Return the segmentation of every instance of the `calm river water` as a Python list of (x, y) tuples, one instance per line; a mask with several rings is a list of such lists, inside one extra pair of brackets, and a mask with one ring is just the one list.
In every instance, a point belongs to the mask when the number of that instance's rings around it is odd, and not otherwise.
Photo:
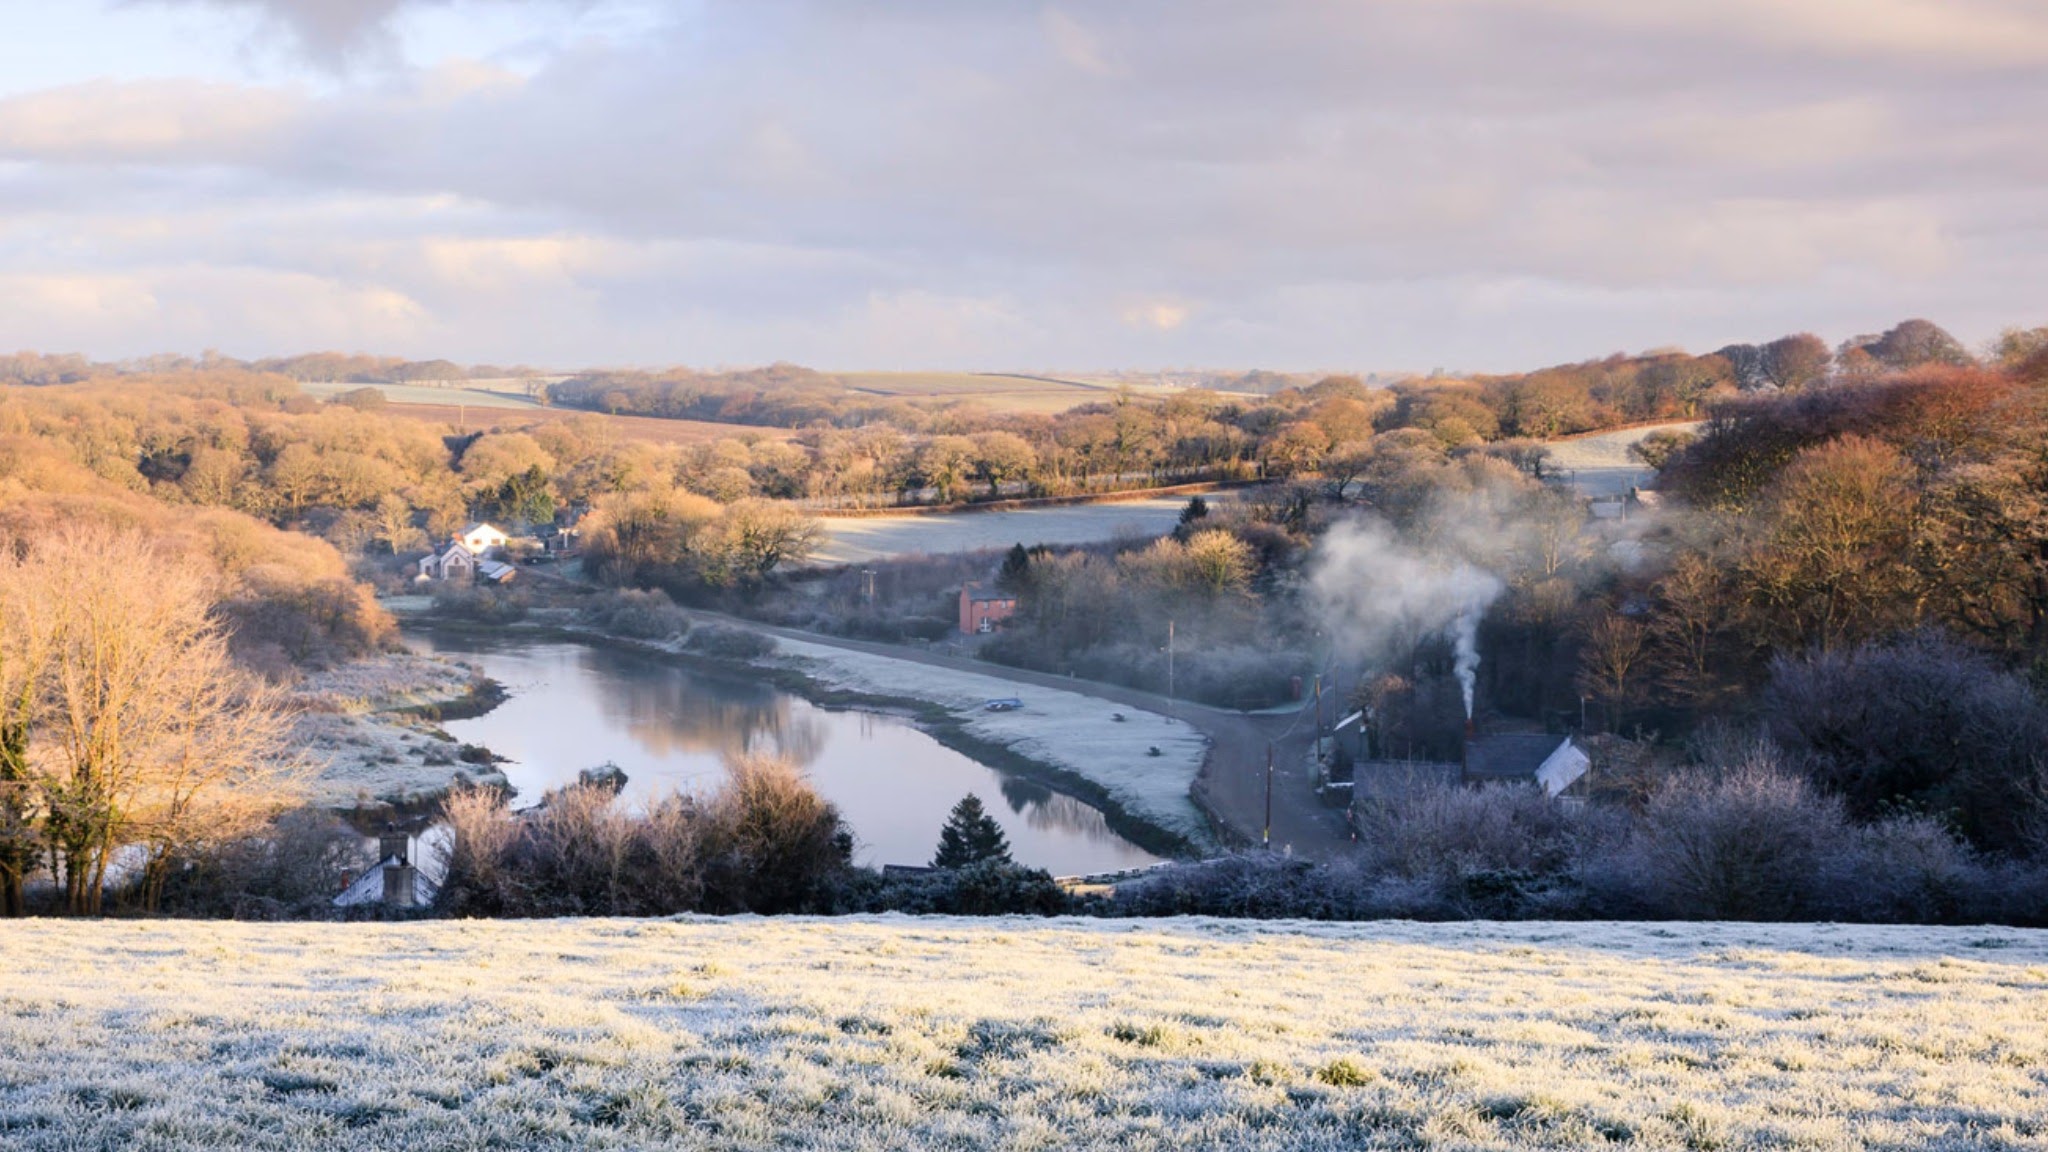
[(937, 742), (898, 716), (828, 709), (743, 677), (707, 674), (627, 650), (569, 642), (445, 632), (408, 633), (414, 648), (473, 662), (511, 691), (511, 699), (484, 716), (442, 724), (457, 739), (487, 746), (513, 762), (502, 765), (524, 804), (537, 801), (546, 790), (574, 781), (581, 770), (611, 761), (624, 769), (630, 780), (622, 798), (629, 803), (673, 790), (708, 790), (721, 782), (723, 757), (748, 750), (781, 754), (801, 766), (821, 793), (837, 806), (857, 837), (856, 861), (868, 865), (929, 863), (948, 810), (972, 791), (1004, 828), (1017, 861), (1064, 875), (1137, 866), (1157, 859), (1111, 830), (1097, 808), (1028, 780), (999, 772)]

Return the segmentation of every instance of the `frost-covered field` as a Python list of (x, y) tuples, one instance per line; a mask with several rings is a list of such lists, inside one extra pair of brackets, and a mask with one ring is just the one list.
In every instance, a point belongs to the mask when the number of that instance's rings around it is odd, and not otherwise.
[[(774, 663), (798, 668), (816, 682), (849, 691), (934, 702), (953, 710), (967, 733), (1096, 784), (1123, 810), (1198, 847), (1209, 847), (1213, 838), (1207, 821), (1189, 793), (1207, 753), (1207, 739), (1184, 721), (1070, 692), (778, 636)], [(988, 700), (1011, 697), (1022, 700), (1022, 709), (993, 713), (984, 709)]]
[[(859, 563), (912, 554), (937, 555), (1041, 543), (1058, 545), (1092, 543), (1128, 535), (1148, 539), (1171, 532), (1189, 499), (1184, 496), (1114, 502), (993, 511), (824, 519), (825, 543), (811, 558), (817, 564)], [(1210, 503), (1234, 498), (1231, 494), (1209, 493), (1203, 498)]]
[(1497, 924), (1321, 926), (1204, 921), (1102, 923), (882, 919), (315, 925), (30, 922), (0, 925), (0, 1146), (15, 1150), (133, 1147), (323, 1149), (557, 1148), (884, 1149), (899, 1148), (1573, 1148), (2036, 1149), (2048, 1147), (2048, 933), (1992, 929)]
[(1619, 496), (1653, 478), (1655, 472), (1629, 454), (1629, 449), (1650, 434), (1659, 431), (1694, 431), (1700, 426), (1698, 421), (1626, 429), (1547, 443), (1553, 467), (1571, 472), (1580, 492), (1588, 496)]

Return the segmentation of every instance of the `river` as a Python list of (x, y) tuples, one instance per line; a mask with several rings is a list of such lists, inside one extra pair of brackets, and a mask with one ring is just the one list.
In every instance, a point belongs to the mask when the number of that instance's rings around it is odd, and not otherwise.
[(511, 698), (485, 715), (441, 725), (461, 741), (483, 745), (512, 761), (501, 766), (525, 805), (601, 763), (616, 763), (629, 777), (621, 800), (630, 804), (674, 790), (708, 790), (721, 782), (725, 756), (752, 751), (784, 755), (800, 766), (823, 796), (837, 806), (856, 837), (856, 861), (867, 865), (928, 863), (947, 813), (962, 796), (974, 792), (1006, 832), (1016, 861), (1066, 876), (1153, 863), (1157, 858), (1112, 831), (1098, 809), (1031, 780), (996, 770), (943, 745), (901, 717), (875, 712), (827, 709), (744, 676), (708, 673), (620, 647), (535, 638), (445, 631), (408, 632), (413, 648), (474, 663), (509, 690)]

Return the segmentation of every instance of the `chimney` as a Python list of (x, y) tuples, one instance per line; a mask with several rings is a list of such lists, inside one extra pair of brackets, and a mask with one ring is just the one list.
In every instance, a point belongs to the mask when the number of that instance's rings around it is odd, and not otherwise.
[(416, 905), (416, 869), (408, 865), (387, 866), (383, 871), (383, 903), (391, 907), (408, 908)]
[(379, 838), (379, 862), (387, 861), (396, 858), (400, 865), (410, 865), (410, 844), (411, 838), (406, 832), (388, 831)]

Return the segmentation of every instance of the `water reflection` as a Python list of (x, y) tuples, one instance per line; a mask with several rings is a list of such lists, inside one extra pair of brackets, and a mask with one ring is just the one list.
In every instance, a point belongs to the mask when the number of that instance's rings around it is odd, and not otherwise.
[(742, 681), (672, 674), (651, 674), (619, 662), (620, 652), (583, 647), (577, 651), (583, 675), (603, 678), (612, 690), (599, 695), (598, 702), (606, 719), (629, 732), (644, 750), (656, 756), (707, 754), (723, 757), (753, 752), (781, 755), (804, 767), (816, 761), (825, 743), (826, 729), (814, 716), (793, 714), (791, 698), (773, 689)]
[(425, 632), (409, 637), (416, 647), (476, 662), (513, 692), (510, 700), (486, 716), (444, 724), (456, 738), (488, 746), (513, 761), (504, 769), (525, 802), (576, 778), (579, 771), (608, 761), (619, 764), (630, 777), (623, 799), (630, 804), (673, 790), (715, 787), (727, 756), (752, 750), (783, 755), (803, 767), (821, 793), (838, 806), (855, 832), (863, 864), (928, 862), (948, 809), (969, 791), (978, 794), (1005, 829), (1017, 860), (1062, 874), (1134, 866), (1156, 859), (1112, 831), (1098, 809), (1032, 781), (1001, 773), (945, 747), (897, 716), (829, 710), (745, 678), (693, 672), (662, 660), (614, 648), (483, 635)]

